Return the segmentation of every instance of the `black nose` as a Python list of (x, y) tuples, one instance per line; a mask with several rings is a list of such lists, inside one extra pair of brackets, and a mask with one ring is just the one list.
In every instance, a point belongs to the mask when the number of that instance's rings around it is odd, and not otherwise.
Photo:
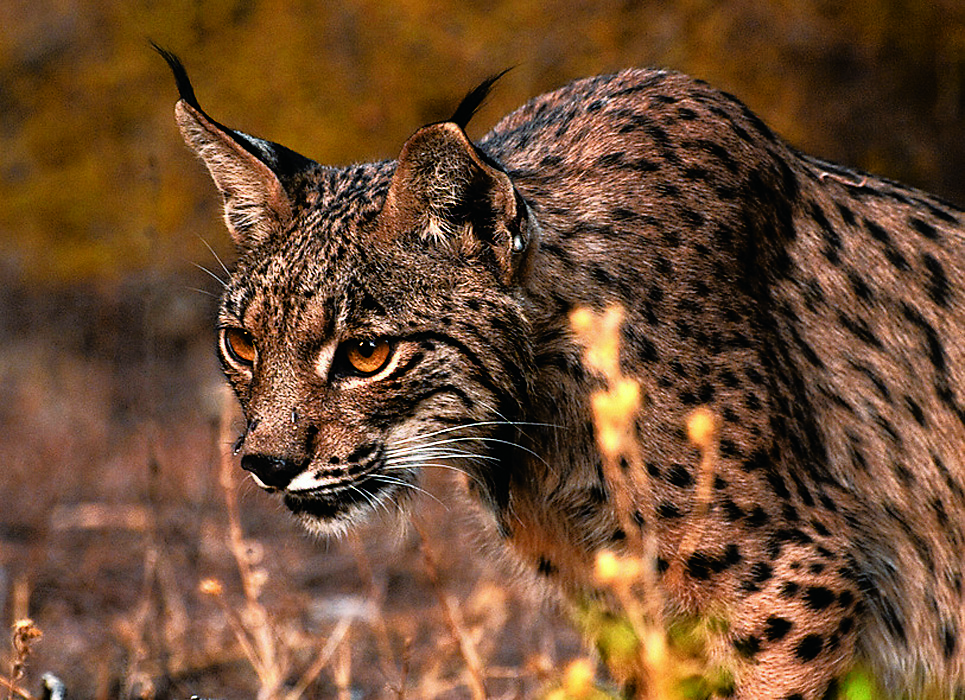
[(267, 486), (279, 489), (283, 489), (287, 487), (294, 477), (303, 471), (305, 464), (288, 459), (255, 454), (244, 455), (241, 461), (242, 468), (251, 472)]

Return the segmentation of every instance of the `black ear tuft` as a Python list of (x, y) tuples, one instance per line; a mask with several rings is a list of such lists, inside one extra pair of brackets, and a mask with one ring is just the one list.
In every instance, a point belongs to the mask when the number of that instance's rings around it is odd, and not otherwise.
[(151, 40), (151, 45), (158, 54), (166, 61), (174, 76), (179, 94), (180, 98), (199, 111), (202, 111), (195, 94), (193, 86), (191, 84), (186, 70), (180, 59), (173, 53), (161, 47)]
[(452, 116), (448, 121), (453, 122), (461, 128), (465, 129), (472, 118), (485, 101), (495, 83), (508, 72), (513, 69), (510, 67), (488, 78), (470, 91), (463, 99)]

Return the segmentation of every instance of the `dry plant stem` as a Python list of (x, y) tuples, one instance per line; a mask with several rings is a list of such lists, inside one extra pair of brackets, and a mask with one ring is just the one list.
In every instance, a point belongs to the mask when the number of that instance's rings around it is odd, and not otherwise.
[(259, 668), (258, 651), (253, 645), (244, 623), (237, 611), (219, 594), (217, 600), (230, 626), (235, 637), (242, 649), (244, 655), (255, 669), (257, 674)]
[[(632, 519), (633, 505), (630, 495), (638, 492), (620, 467), (620, 455), (608, 454), (603, 458), (604, 476), (613, 494), (620, 526), (626, 532), (629, 553), (640, 559), (643, 565), (638, 581), (618, 581), (611, 588), (639, 640), (636, 651), (639, 668), (643, 671), (646, 682), (638, 685), (637, 700), (660, 700), (669, 697), (666, 679), (670, 676), (662, 665), (666, 645), (663, 616), (663, 604), (655, 579), (656, 543), (651, 533), (644, 538)], [(628, 458), (629, 472), (643, 473), (638, 458)], [(642, 604), (636, 595), (634, 583), (644, 592)]]
[(351, 700), (351, 644), (346, 643), (340, 646), (339, 657), (334, 669), (334, 678), (338, 693), (338, 700)]
[(672, 562), (667, 574), (667, 580), (672, 583), (679, 583), (684, 578), (683, 564), (696, 550), (710, 525), (708, 518), (712, 496), (712, 485), (717, 468), (719, 446), (717, 434), (717, 418), (707, 409), (699, 409), (690, 417), (690, 428), (695, 420), (706, 420), (712, 428), (706, 434), (701, 436), (699, 442), (691, 439), (701, 452), (701, 460), (698, 470), (695, 490), (694, 519), (695, 525), (687, 530), (678, 547), (678, 555)]
[(43, 637), (39, 628), (35, 626), (32, 620), (27, 617), (16, 621), (13, 626), (12, 635), (12, 644), (14, 652), (14, 656), (11, 666), (9, 682), (4, 679), (4, 684), (8, 689), (8, 700), (13, 700), (15, 693), (27, 698), (31, 697), (14, 684), (23, 677), (27, 660), (32, 651), (32, 645)]
[(8, 690), (8, 700), (14, 700), (15, 696), (22, 698), (24, 700), (33, 700), (31, 695), (25, 690), (21, 688), (6, 678), (0, 677), (0, 685)]
[(298, 700), (303, 696), (322, 670), (329, 662), (334, 654), (339, 648), (351, 628), (351, 619), (343, 618), (338, 623), (321, 649), (311, 665), (305, 672), (294, 687), (286, 696), (286, 700)]
[(641, 404), (639, 384), (622, 374), (619, 361), (620, 333), (624, 313), (620, 307), (612, 307), (603, 314), (594, 314), (587, 309), (579, 309), (571, 316), (573, 327), (585, 345), (585, 362), (602, 375), (605, 388), (595, 392), (591, 399), (600, 450), (603, 457), (604, 475), (615, 503), (617, 518), (627, 537), (628, 553), (638, 556), (648, 555), (653, 548), (645, 542), (632, 516), (638, 503), (649, 499), (650, 490), (649, 479), (635, 442), (631, 437), (634, 420)]
[(39, 628), (35, 626), (32, 620), (26, 617), (14, 623), (12, 642), (15, 652), (15, 656), (11, 672), (11, 681), (15, 682), (23, 677), (27, 660), (32, 652), (32, 645), (43, 637)]
[(375, 610), (375, 618), (372, 624), (379, 652), (383, 672), (388, 679), (397, 676), (396, 660), (383, 614), (383, 595), (376, 582), (370, 559), (364, 545), (356, 532), (351, 532), (348, 538), (354, 554), (360, 575), (368, 591), (369, 597)]
[[(648, 476), (636, 443), (631, 436), (641, 402), (639, 384), (621, 373), (619, 355), (623, 310), (614, 306), (599, 316), (585, 309), (576, 311), (571, 318), (575, 330), (586, 347), (585, 358), (587, 364), (603, 376), (605, 388), (593, 393), (592, 402), (597, 436), (603, 463), (604, 477), (614, 503), (617, 519), (626, 536), (627, 554), (641, 561), (640, 573), (636, 580), (620, 576), (610, 587), (639, 641), (636, 651), (638, 667), (643, 676), (637, 686), (637, 699), (642, 700), (658, 700), (668, 697), (671, 690), (672, 671), (667, 668), (667, 646), (662, 597), (656, 584), (657, 544), (652, 532), (642, 533), (632, 517), (639, 504), (646, 506), (651, 492)], [(647, 509), (651, 515), (654, 511), (652, 502)], [(639, 589), (643, 592), (642, 602), (638, 596)]]
[(468, 671), (468, 682), (473, 700), (484, 700), (488, 697), (485, 689), (483, 665), (475, 646), (462, 620), (457, 605), (446, 593), (439, 579), (437, 563), (424, 530), (419, 523), (412, 523), (420, 537), (424, 566), (427, 574), (445, 615), (447, 624), (453, 637), (456, 641)]
[[(637, 662), (643, 673), (644, 684), (637, 685), (636, 700), (664, 700), (673, 697), (673, 670), (668, 667), (666, 632), (662, 616), (656, 617), (645, 609), (652, 606), (641, 605), (636, 595), (631, 582), (616, 582), (612, 589), (639, 641), (637, 648)], [(651, 595), (651, 589), (647, 589), (647, 596)]]
[(29, 618), (29, 602), (31, 597), (32, 589), (31, 583), (27, 574), (23, 572), (16, 576), (13, 584), (13, 588), (11, 598), (11, 618), (15, 621)]
[(260, 698), (273, 698), (284, 681), (285, 669), (280, 657), (276, 641), (277, 637), (267, 612), (260, 602), (260, 582), (252, 566), (240, 522), (240, 512), (237, 500), (233, 458), (230, 448), (231, 443), (230, 420), (232, 408), (229, 395), (225, 391), (223, 402), (219, 440), (221, 448), (219, 477), (225, 500), (228, 520), (228, 543), (238, 568), (245, 597), (244, 616), (236, 619), (240, 629), (236, 627), (235, 632), (261, 683)]

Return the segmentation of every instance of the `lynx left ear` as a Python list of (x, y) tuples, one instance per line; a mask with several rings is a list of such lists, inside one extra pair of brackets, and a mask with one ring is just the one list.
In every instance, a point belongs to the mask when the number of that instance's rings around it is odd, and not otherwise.
[(292, 175), (310, 165), (311, 161), (282, 146), (227, 128), (210, 118), (199, 105), (184, 68), (177, 57), (155, 45), (156, 49), (166, 61), (174, 74), (181, 97), (175, 107), (176, 120), (185, 142), (204, 162), (224, 199), (225, 221), (234, 242), (241, 248), (252, 248), (265, 240), (291, 216), (291, 201), (284, 184)]
[(531, 231), (526, 205), (516, 192), (509, 176), (492, 163), (474, 146), (460, 126), (451, 121), (424, 126), (405, 142), (378, 223), (378, 234), (386, 239), (408, 236), (445, 245), (465, 255), (477, 255), (495, 262), (500, 280), (508, 284), (519, 269), (529, 246)]

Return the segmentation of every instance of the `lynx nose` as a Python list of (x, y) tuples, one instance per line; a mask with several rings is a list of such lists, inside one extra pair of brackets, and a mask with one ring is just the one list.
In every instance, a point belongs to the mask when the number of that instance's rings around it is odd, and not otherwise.
[(279, 489), (285, 489), (296, 475), (302, 472), (305, 466), (301, 463), (288, 459), (256, 454), (244, 455), (241, 461), (242, 468), (251, 472), (264, 486)]

